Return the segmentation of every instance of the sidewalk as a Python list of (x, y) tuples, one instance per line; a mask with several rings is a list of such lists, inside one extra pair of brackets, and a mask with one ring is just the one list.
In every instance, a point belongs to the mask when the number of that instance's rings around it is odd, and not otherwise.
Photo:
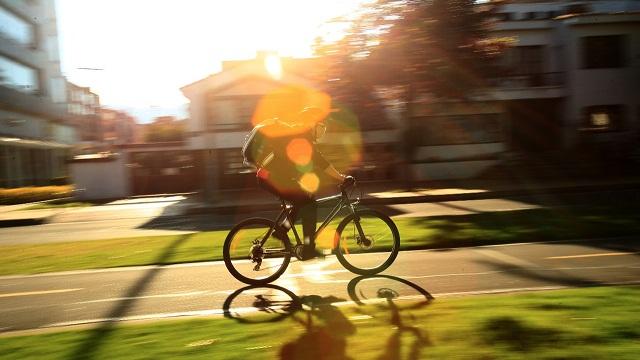
[(35, 204), (41, 204), (46, 202), (24, 204), (5, 206), (0, 206), (0, 228), (5, 227), (36, 225), (54, 222), (58, 223), (73, 222), (83, 222), (99, 220), (109, 220), (147, 217), (152, 218), (164, 216), (182, 216), (187, 212), (186, 208), (193, 205), (196, 200), (193, 196), (175, 194), (144, 197), (133, 197), (114, 201), (100, 205), (85, 207), (73, 207), (30, 210), (25, 209)]
[[(52, 222), (70, 222), (125, 218), (134, 214), (153, 217), (177, 217), (196, 214), (218, 214), (247, 212), (277, 209), (278, 202), (275, 197), (260, 189), (240, 190), (219, 192), (216, 196), (217, 201), (213, 203), (204, 203), (197, 194), (185, 196), (167, 195), (128, 198), (101, 205), (79, 208), (23, 210), (31, 204), (0, 206), (0, 227), (36, 225)], [(362, 203), (366, 205), (381, 205), (472, 200), (547, 194), (574, 193), (610, 190), (614, 191), (640, 188), (640, 178), (626, 178), (622, 179), (601, 179), (577, 181), (553, 181), (517, 183), (500, 180), (472, 180), (452, 182), (418, 184), (414, 191), (401, 191), (399, 183), (361, 183), (353, 196), (359, 196), (362, 191)]]
[[(509, 182), (501, 180), (472, 180), (443, 182), (436, 184), (425, 183), (416, 185), (413, 191), (396, 190), (402, 186), (397, 183), (368, 183), (358, 184), (358, 188), (352, 196), (361, 198), (361, 203), (368, 205), (380, 205), (475, 200), (519, 196), (567, 193), (576, 193), (594, 191), (640, 189), (640, 178), (626, 178), (622, 179), (602, 179), (578, 181), (553, 181), (518, 183)], [(275, 197), (260, 189), (244, 191), (228, 191), (217, 194), (218, 201), (214, 203), (196, 203), (187, 209), (188, 214), (240, 212), (247, 212), (277, 209), (279, 202)]]

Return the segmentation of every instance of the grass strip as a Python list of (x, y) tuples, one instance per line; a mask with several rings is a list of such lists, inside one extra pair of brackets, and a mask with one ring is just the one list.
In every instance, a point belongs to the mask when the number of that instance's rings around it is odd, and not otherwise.
[[(519, 294), (480, 296), (417, 302), (389, 300), (377, 304), (340, 306), (334, 305), (335, 297), (325, 297), (313, 311), (307, 308), (280, 316), (283, 311), (250, 316), (241, 321), (229, 318), (214, 318), (166, 321), (138, 324), (104, 324), (94, 329), (0, 338), (0, 351), (5, 359), (148, 359), (152, 358), (191, 359), (269, 359), (280, 358), (303, 359), (393, 359), (398, 358), (455, 359), (636, 359), (640, 351), (640, 330), (637, 325), (640, 318), (637, 312), (640, 301), (640, 287), (597, 287)], [(247, 298), (254, 295), (247, 291)]]
[[(637, 207), (591, 206), (524, 210), (503, 212), (491, 212), (466, 215), (394, 219), (401, 235), (401, 246), (402, 250), (468, 246), (554, 240), (621, 236), (640, 234), (640, 212)], [(222, 259), (222, 245), (228, 230), (202, 232), (184, 235), (160, 236), (45, 244), (0, 246), (0, 275), (39, 273), (57, 271), (156, 264), (161, 260), (161, 264), (217, 260)], [(334, 227), (330, 226), (318, 239), (319, 247), (329, 247), (332, 243)]]

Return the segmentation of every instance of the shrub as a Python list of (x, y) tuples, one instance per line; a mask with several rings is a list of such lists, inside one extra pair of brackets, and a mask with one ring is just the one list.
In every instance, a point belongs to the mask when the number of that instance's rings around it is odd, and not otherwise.
[(0, 188), (0, 204), (5, 205), (16, 204), (40, 201), (63, 198), (72, 196), (74, 189), (72, 185), (64, 185), (62, 186), (51, 186), (33, 187), (11, 188)]

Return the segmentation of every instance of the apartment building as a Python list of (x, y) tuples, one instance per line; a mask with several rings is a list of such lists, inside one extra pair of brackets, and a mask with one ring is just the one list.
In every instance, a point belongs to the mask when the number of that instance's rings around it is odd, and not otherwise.
[(115, 145), (130, 144), (136, 142), (138, 129), (135, 118), (126, 112), (119, 110), (105, 108), (101, 108), (97, 111), (100, 117), (100, 139), (105, 147), (104, 150), (111, 150)]
[(68, 103), (67, 107), (71, 123), (76, 127), (78, 140), (77, 151), (83, 151), (83, 149), (90, 151), (98, 148), (99, 144), (102, 140), (102, 136), (100, 112), (100, 101), (99, 96), (88, 87), (83, 87), (67, 81), (67, 95)]
[(496, 35), (514, 37), (516, 45), (508, 51), (505, 62), (508, 73), (496, 82), (495, 98), (505, 102), (509, 121), (508, 137), (511, 150), (531, 153), (582, 148), (598, 148), (604, 151), (621, 151), (637, 140), (640, 129), (640, 1), (608, 1), (511, 1), (502, 6), (499, 16), (501, 21), (495, 30)]
[(502, 62), (503, 73), (490, 81), (490, 87), (481, 91), (472, 102), (424, 102), (413, 105), (409, 127), (414, 136), (416, 148), (410, 160), (414, 180), (465, 178), (477, 176), (506, 161), (513, 160), (521, 164), (563, 167), (562, 163), (583, 161), (582, 166), (619, 160), (624, 165), (624, 160), (640, 141), (640, 1), (549, 1), (514, 0), (502, 2), (492, 36), (512, 38), (515, 44), (504, 55)]
[(69, 123), (66, 102), (65, 80), (61, 74), (55, 8), (55, 1), (41, 0), (0, 0), (0, 187), (12, 187), (49, 184), (67, 176), (67, 168), (65, 161), (76, 138), (74, 127)]

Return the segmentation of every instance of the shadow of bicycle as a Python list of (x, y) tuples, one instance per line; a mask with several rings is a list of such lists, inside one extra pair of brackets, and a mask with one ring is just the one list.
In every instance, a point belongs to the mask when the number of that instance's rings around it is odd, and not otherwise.
[[(404, 358), (411, 359), (419, 359), (422, 348), (431, 344), (427, 335), (415, 325), (416, 319), (409, 314), (405, 317), (407, 311), (424, 307), (431, 303), (434, 299), (426, 290), (407, 280), (387, 275), (376, 276), (360, 276), (351, 280), (346, 288), (351, 301), (333, 296), (306, 295), (299, 296), (287, 289), (273, 284), (261, 286), (249, 286), (240, 289), (229, 295), (223, 305), (224, 316), (246, 324), (282, 321), (289, 318), (303, 327), (304, 331), (298, 338), (283, 345), (279, 353), (280, 359), (351, 359), (347, 355), (347, 339), (355, 335), (358, 327), (352, 322), (360, 318), (380, 317), (381, 309), (388, 309), (388, 313), (383, 311), (393, 330), (379, 359), (402, 359), (401, 340), (407, 333), (411, 339)], [(343, 305), (356, 305), (359, 315), (347, 317), (341, 309)], [(375, 308), (367, 309), (366, 304), (379, 304)], [(379, 346), (377, 340), (373, 346)], [(407, 295), (408, 290), (414, 294)]]

